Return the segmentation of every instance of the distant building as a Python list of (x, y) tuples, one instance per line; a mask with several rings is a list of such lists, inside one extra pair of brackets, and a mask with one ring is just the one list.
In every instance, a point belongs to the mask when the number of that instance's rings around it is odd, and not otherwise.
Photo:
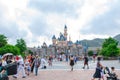
[(53, 35), (52, 40), (52, 44), (50, 45), (51, 47), (49, 48), (52, 48), (52, 54), (70, 54), (79, 55), (83, 55), (84, 51), (83, 47), (81, 42), (77, 40), (74, 44), (71, 40), (71, 38), (69, 35), (69, 41), (68, 38), (67, 26), (65, 25), (64, 29), (64, 33), (62, 33), (60, 32), (59, 36), (57, 39), (55, 35)]
[(82, 46), (82, 45), (81, 41), (77, 40), (75, 41), (77, 42), (73, 43), (70, 36), (69, 37), (69, 41), (68, 38), (67, 26), (65, 25), (64, 29), (64, 33), (62, 33), (60, 32), (59, 36), (57, 39), (55, 35), (53, 35), (52, 40), (52, 44), (48, 46), (47, 45), (44, 41), (43, 46), (42, 44), (41, 48), (37, 49), (39, 48), (34, 49), (30, 49), (34, 52), (36, 52), (36, 54), (40, 53), (38, 54), (44, 56), (47, 55), (53, 55), (62, 54), (66, 54), (71, 55), (69, 54), (77, 55), (81, 56), (87, 53), (87, 51), (88, 47), (86, 46)]

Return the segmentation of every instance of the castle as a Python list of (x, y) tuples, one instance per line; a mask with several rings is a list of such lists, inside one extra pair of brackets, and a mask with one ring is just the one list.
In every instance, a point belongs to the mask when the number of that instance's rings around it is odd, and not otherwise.
[(64, 29), (64, 33), (59, 32), (61, 33), (60, 34), (58, 38), (57, 39), (55, 35), (53, 35), (52, 40), (52, 46), (55, 47), (55, 51), (57, 51), (57, 54), (62, 53), (67, 54), (71, 54), (82, 55), (83, 53), (83, 47), (80, 41), (77, 40), (74, 44), (71, 40), (71, 38), (69, 35), (69, 41), (68, 39), (67, 26), (65, 25)]
[(69, 41), (68, 39), (67, 26), (65, 25), (64, 29), (64, 33), (59, 32), (61, 33), (60, 34), (58, 38), (57, 39), (55, 35), (53, 35), (52, 40), (52, 44), (48, 46), (47, 45), (44, 41), (43, 45), (40, 47), (38, 45), (38, 48), (33, 47), (35, 48), (29, 48), (32, 52), (41, 56), (50, 55), (67, 54), (66, 55), (74, 54), (73, 55), (83, 56), (86, 52), (87, 54), (87, 48), (82, 45), (81, 41), (77, 40), (75, 41), (77, 42), (72, 42), (71, 39), (70, 35), (69, 37)]

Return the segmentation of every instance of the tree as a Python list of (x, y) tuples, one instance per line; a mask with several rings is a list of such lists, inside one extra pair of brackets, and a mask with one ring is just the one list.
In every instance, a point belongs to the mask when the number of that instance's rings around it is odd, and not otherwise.
[(118, 41), (110, 37), (107, 39), (106, 38), (102, 45), (102, 48), (100, 54), (102, 54), (104, 56), (109, 57), (113, 57), (119, 55), (119, 50), (117, 46), (118, 46)]
[(89, 50), (88, 53), (89, 56), (93, 56), (93, 53), (95, 53), (91, 50)]
[(19, 48), (21, 53), (24, 53), (27, 49), (26, 42), (21, 38), (22, 39), (17, 39), (17, 44), (15, 46)]
[(13, 53), (15, 55), (19, 55), (20, 53), (20, 51), (18, 47), (8, 44), (0, 48), (0, 55), (2, 55), (6, 53)]
[(6, 45), (7, 43), (7, 37), (3, 35), (0, 34), (0, 48)]
[(30, 50), (28, 50), (28, 53), (32, 55), (33, 55), (33, 52)]

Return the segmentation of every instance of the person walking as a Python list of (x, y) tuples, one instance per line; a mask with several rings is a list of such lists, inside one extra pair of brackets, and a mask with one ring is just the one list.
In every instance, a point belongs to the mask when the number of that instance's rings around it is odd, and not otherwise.
[(48, 61), (49, 66), (52, 66), (53, 57), (50, 55)]
[(100, 62), (101, 58), (99, 56), (97, 59), (97, 66), (95, 72), (93, 76), (93, 79), (91, 80), (95, 80), (97, 77), (98, 79), (99, 80), (103, 79), (101, 72), (102, 74), (102, 70), (104, 67)]
[(33, 60), (34, 62), (35, 56), (34, 55), (30, 55), (32, 56), (30, 62), (31, 69), (31, 73), (33, 73), (34, 65)]
[(19, 56), (19, 60), (17, 61), (18, 65), (17, 74), (13, 75), (14, 78), (17, 78), (18, 76), (18, 74), (21, 70), (22, 72), (22, 78), (26, 78), (25, 70), (24, 65), (24, 61), (22, 57), (23, 56)]
[(72, 54), (70, 57), (70, 61), (71, 71), (73, 71), (74, 61), (74, 56)]
[(38, 69), (40, 65), (40, 60), (38, 56), (39, 55), (36, 55), (34, 61), (33, 61), (35, 72), (36, 77), (38, 74)]
[(85, 56), (84, 59), (84, 64), (83, 68), (84, 70), (86, 65), (88, 70), (89, 68), (88, 61), (89, 61), (87, 56)]
[(42, 69), (46, 69), (46, 64), (47, 62), (44, 57), (42, 57), (41, 62), (41, 67)]
[(27, 56), (25, 60), (25, 71), (28, 76), (29, 76), (31, 70), (29, 57)]

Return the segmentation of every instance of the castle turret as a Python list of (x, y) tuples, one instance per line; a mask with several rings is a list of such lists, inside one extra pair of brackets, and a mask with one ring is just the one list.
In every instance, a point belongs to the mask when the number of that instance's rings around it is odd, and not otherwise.
[(57, 40), (56, 39), (55, 35), (53, 35), (52, 39), (53, 45), (55, 45)]
[(65, 24), (64, 31), (64, 36), (66, 39), (67, 41), (67, 34), (68, 36), (67, 30), (67, 26)]

